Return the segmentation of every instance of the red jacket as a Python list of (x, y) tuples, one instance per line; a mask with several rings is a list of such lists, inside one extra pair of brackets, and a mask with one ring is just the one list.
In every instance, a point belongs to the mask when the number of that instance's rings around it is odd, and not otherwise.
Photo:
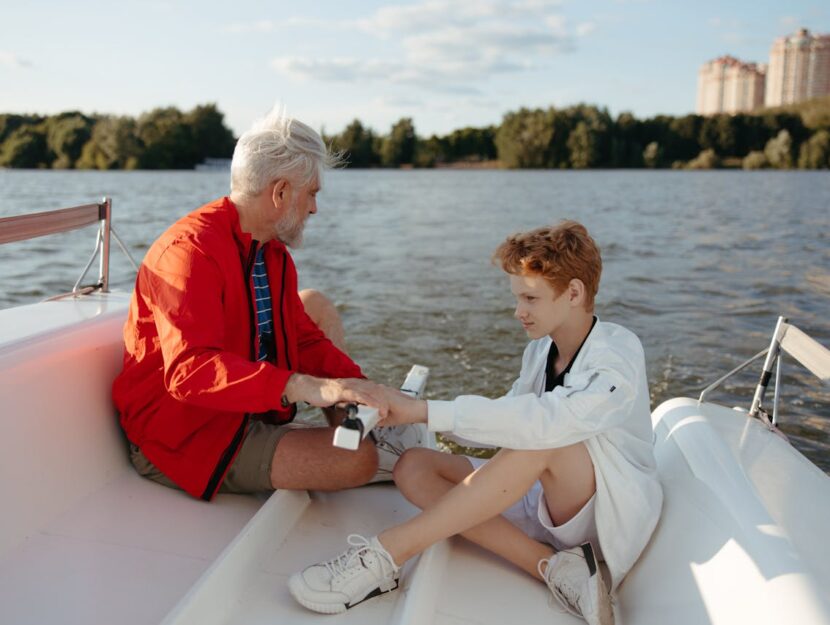
[(227, 196), (203, 206), (172, 225), (150, 248), (139, 270), (124, 331), (125, 347), (123, 370), (113, 384), (113, 396), (125, 434), (155, 466), (192, 496), (210, 500), (217, 492), (240, 447), (252, 414), (274, 411), (272, 421), (290, 421), (293, 410), (282, 408), (281, 399), (285, 384), (294, 371), (322, 377), (363, 377), (358, 366), (336, 348), (308, 317), (298, 296), (296, 268), (284, 245), (275, 241), (266, 243), (264, 253), (271, 291), (277, 362), (256, 362), (258, 347), (251, 273), (257, 243), (240, 229), (237, 209)]

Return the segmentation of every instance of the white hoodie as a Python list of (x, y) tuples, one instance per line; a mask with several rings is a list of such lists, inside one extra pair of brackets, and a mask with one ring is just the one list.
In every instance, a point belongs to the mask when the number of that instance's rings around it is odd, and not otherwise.
[(428, 401), (428, 425), (430, 431), (451, 433), (475, 443), (517, 449), (543, 449), (563, 447), (580, 442), (585, 444), (593, 461), (596, 480), (595, 514), (599, 541), (615, 588), (634, 564), (647, 543), (658, 521), (662, 504), (662, 492), (656, 472), (648, 390), (643, 349), (637, 336), (620, 325), (597, 321), (585, 341), (562, 385), (549, 392), (544, 392), (547, 355), (552, 340), (547, 336), (530, 342), (524, 352), (520, 376), (506, 395), (497, 399), (462, 395), (451, 401)]

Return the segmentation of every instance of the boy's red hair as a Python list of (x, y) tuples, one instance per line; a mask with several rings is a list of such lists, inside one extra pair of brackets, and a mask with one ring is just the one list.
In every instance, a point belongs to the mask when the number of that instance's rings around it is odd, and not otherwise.
[(580, 279), (584, 285), (586, 294), (585, 307), (588, 312), (593, 311), (594, 299), (598, 289), (602, 267), (602, 262), (599, 248), (584, 226), (575, 221), (565, 220), (554, 226), (547, 226), (530, 231), (509, 236), (494, 252), (493, 261), (501, 266), (505, 272), (516, 275), (532, 274), (542, 276), (553, 288), (558, 296), (565, 290), (572, 279)]

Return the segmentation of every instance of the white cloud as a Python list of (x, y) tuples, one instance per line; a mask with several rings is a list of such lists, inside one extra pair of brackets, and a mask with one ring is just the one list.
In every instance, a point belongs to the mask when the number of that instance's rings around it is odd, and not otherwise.
[(387, 43), (393, 51), (382, 61), (353, 58), (316, 58), (282, 57), (272, 60), (272, 66), (279, 71), (300, 78), (337, 81), (378, 80), (418, 86), (427, 90), (446, 93), (479, 94), (482, 82), (495, 75), (513, 73), (544, 67), (551, 57), (573, 50), (576, 36), (587, 35), (595, 29), (592, 22), (581, 23), (570, 34), (558, 0), (425, 0), (417, 4), (381, 7), (366, 18), (328, 23), (331, 28), (358, 29)]
[(5, 66), (14, 69), (24, 69), (32, 67), (32, 63), (27, 60), (23, 59), (11, 52), (0, 50), (0, 66)]
[(596, 22), (584, 22), (577, 25), (576, 30), (576, 35), (579, 37), (584, 37), (589, 35), (593, 33), (596, 29)]

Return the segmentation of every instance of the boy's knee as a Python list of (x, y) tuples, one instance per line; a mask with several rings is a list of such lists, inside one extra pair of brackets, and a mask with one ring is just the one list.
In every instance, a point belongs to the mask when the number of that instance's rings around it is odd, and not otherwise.
[(419, 477), (424, 471), (426, 458), (430, 455), (430, 450), (423, 448), (411, 448), (404, 451), (393, 468), (393, 479), (400, 490), (404, 491), (412, 484), (418, 481)]

